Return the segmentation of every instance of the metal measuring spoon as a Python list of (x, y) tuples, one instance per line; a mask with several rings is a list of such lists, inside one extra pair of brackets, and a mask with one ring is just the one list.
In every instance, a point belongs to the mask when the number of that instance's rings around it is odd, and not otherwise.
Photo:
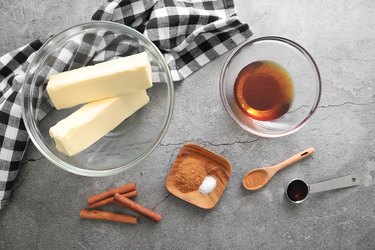
[(311, 193), (315, 193), (348, 187), (355, 186), (359, 185), (359, 180), (356, 174), (334, 179), (310, 185), (308, 185), (305, 181), (298, 179), (294, 179), (287, 185), (286, 194), (288, 200), (292, 202), (297, 204), (302, 202), (306, 199), (307, 195)]

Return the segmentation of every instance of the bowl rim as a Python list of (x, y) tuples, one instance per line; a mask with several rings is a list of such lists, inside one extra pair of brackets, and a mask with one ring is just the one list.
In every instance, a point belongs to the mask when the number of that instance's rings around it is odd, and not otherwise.
[[(131, 168), (147, 157), (155, 148), (160, 142), (164, 136), (170, 123), (174, 106), (174, 88), (173, 81), (169, 67), (160, 51), (153, 42), (136, 30), (123, 24), (107, 21), (91, 21), (69, 27), (46, 40), (46, 41), (39, 49), (34, 56), (26, 71), (25, 77), (22, 84), (21, 97), (21, 102), (22, 118), (29, 136), (36, 147), (47, 159), (55, 165), (69, 172), (79, 175), (93, 177), (100, 177), (113, 175)], [(26, 105), (30, 108), (31, 102), (25, 103), (26, 87), (26, 82), (30, 75), (30, 71), (38, 57), (43, 53), (45, 48), (53, 43), (55, 39), (72, 30), (94, 28), (98, 28), (98, 26), (104, 28), (114, 28), (132, 36), (144, 43), (149, 50), (157, 55), (158, 59), (166, 74), (168, 90), (168, 107), (167, 114), (162, 127), (153, 143), (142, 153), (130, 162), (112, 169), (100, 170), (93, 170), (80, 168), (64, 161), (46, 147), (37, 136), (33, 133), (36, 129), (36, 125), (31, 116), (26, 114)]]
[[(283, 37), (277, 36), (265, 36), (257, 38), (245, 42), (232, 51), (226, 60), (221, 70), (219, 82), (219, 87), (220, 97), (224, 107), (226, 111), (233, 120), (242, 128), (248, 132), (258, 136), (269, 138), (275, 138), (284, 136), (289, 135), (297, 131), (303, 127), (315, 112), (317, 109), (320, 101), (322, 89), (322, 85), (320, 72), (315, 61), (308, 51), (301, 46), (297, 43), (289, 39)], [(224, 86), (224, 79), (228, 66), (231, 62), (234, 57), (245, 47), (249, 46), (257, 42), (261, 42), (264, 41), (275, 41), (283, 43), (293, 47), (299, 51), (310, 61), (318, 79), (317, 84), (317, 88), (315, 102), (311, 109), (309, 113), (302, 121), (292, 128), (283, 132), (275, 134), (269, 134), (260, 132), (255, 130), (248, 127), (239, 120), (228, 105), (228, 101), (225, 95)], [(250, 117), (248, 118), (255, 121), (258, 121)]]

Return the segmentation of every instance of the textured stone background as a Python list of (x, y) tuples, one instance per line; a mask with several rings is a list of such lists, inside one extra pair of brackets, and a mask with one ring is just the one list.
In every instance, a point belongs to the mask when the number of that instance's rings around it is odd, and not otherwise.
[[(90, 178), (77, 176), (61, 170), (50, 163), (30, 144), (19, 175), (11, 203), (0, 212), (0, 249), (210, 249), (375, 249), (375, 154), (375, 91), (375, 1), (369, 0), (265, 1), (235, 0), (240, 19), (249, 23), (256, 37), (267, 35), (278, 35), (292, 39), (304, 46), (314, 57), (321, 71), (323, 83), (323, 94), (319, 108), (311, 121), (301, 130), (293, 135), (277, 139), (258, 138), (245, 132), (231, 120), (222, 107), (218, 90), (219, 72), (228, 54), (209, 64), (180, 84), (176, 84), (175, 112), (165, 138), (152, 154), (137, 167), (119, 175), (103, 178)], [(187, 141), (198, 143), (228, 158), (234, 166), (233, 175), (225, 192), (217, 206), (212, 211), (203, 211), (167, 194), (164, 185), (166, 176), (179, 148)], [(53, 34), (72, 25), (88, 20), (102, 1), (0, 0), (0, 55), (46, 34)], [(95, 221), (84, 221), (79, 219), (79, 210), (85, 206), (85, 197), (91, 194), (130, 181), (137, 182), (141, 194), (136, 200), (166, 216), (158, 225), (141, 218), (139, 225), (132, 226)], [(296, 207), (285, 201), (284, 187), (291, 178), (301, 177), (312, 183), (357, 172), (363, 181), (359, 187), (311, 196), (304, 204)], [(317, 152), (312, 158), (282, 172), (265, 188), (257, 192), (247, 192), (241, 188), (241, 178), (250, 168), (273, 164), (310, 146), (316, 147)]]

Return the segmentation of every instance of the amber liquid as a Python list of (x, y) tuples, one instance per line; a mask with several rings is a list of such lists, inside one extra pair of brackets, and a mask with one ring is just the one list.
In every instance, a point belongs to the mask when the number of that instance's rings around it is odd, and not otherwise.
[(276, 119), (285, 114), (289, 109), (293, 100), (294, 92), (292, 80), (287, 71), (283, 67), (276, 63), (271, 61), (257, 61), (248, 65), (241, 70), (236, 79), (234, 87), (234, 95), (237, 103), (241, 110), (248, 116), (254, 119), (264, 121), (268, 121)]

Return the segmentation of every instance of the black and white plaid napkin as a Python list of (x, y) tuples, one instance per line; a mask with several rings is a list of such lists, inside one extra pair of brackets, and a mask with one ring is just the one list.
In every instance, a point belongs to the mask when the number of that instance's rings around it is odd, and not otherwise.
[[(178, 81), (182, 80), (204, 65), (237, 46), (252, 34), (247, 24), (240, 22), (235, 12), (232, 0), (131, 0), (107, 0), (94, 15), (92, 19), (111, 21), (127, 25), (142, 33), (155, 43), (163, 54), (171, 70), (173, 80)], [(27, 68), (34, 56), (36, 51), (42, 46), (44, 40), (38, 40), (0, 57), (0, 162), (0, 210), (9, 199), (28, 140), (28, 136), (21, 117), (21, 96), (20, 92)], [(85, 64), (99, 62), (122, 54), (130, 48), (122, 45), (114, 48), (113, 42), (116, 38), (114, 34), (102, 34), (102, 39), (86, 37), (79, 41), (74, 41), (69, 46), (58, 52), (53, 65), (48, 72), (43, 72), (39, 77), (43, 80), (49, 74), (73, 68), (72, 61), (85, 60)], [(47, 102), (43, 103), (43, 97), (40, 101), (40, 117), (47, 113), (50, 107)]]

